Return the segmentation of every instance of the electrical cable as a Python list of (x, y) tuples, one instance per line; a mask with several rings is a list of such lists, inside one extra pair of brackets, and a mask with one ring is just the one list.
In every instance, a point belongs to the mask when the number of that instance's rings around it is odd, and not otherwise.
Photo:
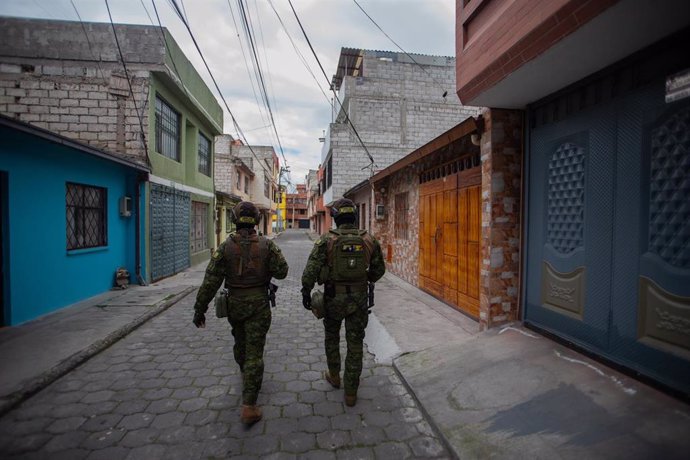
[(105, 2), (118, 51), (124, 70), (133, 104), (139, 121), (140, 131), (144, 148), (146, 161), (148, 166), (151, 167), (147, 143), (145, 133), (143, 127), (143, 123), (141, 115), (139, 112), (136, 101), (131, 82), (119, 42), (109, 6), (108, 0), (105, 0)]
[(70, 1), (79, 20), (85, 37), (89, 48), (90, 53), (92, 57), (96, 62), (100, 73), (103, 80), (104, 84), (108, 83), (104, 75), (101, 65), (101, 60), (100, 55), (97, 60), (84, 23), (81, 17), (73, 0)]
[(436, 83), (443, 92), (442, 97), (445, 99), (448, 93), (438, 81), (420, 64), (406, 51), (387, 34), (376, 22), (363, 8), (358, 2), (357, 0), (352, 0), (362, 12), (386, 37), (406, 55)]
[(332, 101), (331, 101), (319, 83), (317, 78), (308, 64), (305, 58), (299, 49), (294, 41), (281, 17), (273, 4), (272, 0), (268, 0), (269, 5), (270, 5), (277, 17), (285, 33), (292, 45), (296, 53), (305, 67), (316, 83), (318, 88), (324, 96), (328, 103), (332, 107)]
[[(266, 128), (271, 126), (261, 109), (262, 106), (257, 95), (249, 65), (242, 41), (239, 33), (239, 29), (230, 0), (227, 0), (228, 6), (229, 7), (235, 28), (238, 40), (247, 72), (248, 77), (256, 103), (259, 108), (259, 112), (261, 117), (262, 123), (266, 123)], [(258, 81), (257, 86), (258, 88)], [(239, 138), (239, 132), (238, 135)]]
[[(341, 108), (342, 108), (346, 118), (346, 121), (353, 131), (371, 162), (372, 163), (364, 168), (374, 165), (376, 165), (373, 157), (362, 140), (359, 134), (351, 120), (347, 111), (340, 100), (334, 88), (331, 86), (332, 91)], [(310, 41), (293, 5), (291, 0), (287, 0), (296, 18), (302, 32), (324, 76), (330, 85), (330, 82), (322, 65)]]
[(255, 41), (251, 32), (252, 29), (249, 16), (248, 9), (244, 4), (243, 0), (238, 0), (238, 2), (244, 23), (246, 28), (245, 31), (248, 37), (258, 73), (260, 84), (263, 89), (263, 96), (273, 127), (283, 160), (287, 163), (280, 138), (277, 131), (277, 128), (267, 91), (265, 82), (261, 68), (260, 61), (256, 50)]
[[(213, 82), (216, 89), (228, 112), (236, 129), (244, 140), (246, 145), (257, 160), (266, 173), (270, 174), (272, 184), (277, 184), (273, 181), (272, 172), (261, 163), (261, 160), (248, 142), (228, 104), (207, 62), (189, 25), (182, 15), (178, 5), (177, 5), (176, 0), (167, 0), (172, 2), (173, 6), (176, 11), (178, 16), (185, 26), (192, 40), (194, 45), (202, 60)], [(155, 0), (151, 0), (155, 3)]]

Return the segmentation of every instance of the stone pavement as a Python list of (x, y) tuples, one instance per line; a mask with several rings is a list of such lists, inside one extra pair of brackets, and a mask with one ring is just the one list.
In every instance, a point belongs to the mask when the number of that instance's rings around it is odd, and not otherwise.
[(228, 324), (207, 315), (207, 328), (199, 331), (190, 324), (194, 295), (189, 295), (0, 418), (0, 458), (126, 459), (145, 458), (187, 459), (202, 458), (378, 458), (382, 459), (451, 457), (425, 418), (417, 404), (390, 365), (376, 363), (371, 354), (366, 353), (358, 404), (352, 408), (344, 407), (342, 390), (334, 390), (320, 378), (325, 365), (322, 325), (301, 307), (300, 278), (311, 244), (302, 231), (286, 232), (277, 239), (290, 264), (288, 278), (279, 282), (278, 301), (266, 346), (264, 383), (259, 401), (264, 410), (264, 419), (247, 430), (239, 421), (241, 383), (239, 371), (232, 358), (232, 338)]

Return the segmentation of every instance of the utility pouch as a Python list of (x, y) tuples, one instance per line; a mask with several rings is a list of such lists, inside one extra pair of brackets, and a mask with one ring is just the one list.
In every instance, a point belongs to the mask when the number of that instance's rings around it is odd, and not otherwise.
[(216, 318), (224, 318), (228, 317), (228, 289), (221, 289), (216, 295), (214, 301), (215, 308), (216, 312)]

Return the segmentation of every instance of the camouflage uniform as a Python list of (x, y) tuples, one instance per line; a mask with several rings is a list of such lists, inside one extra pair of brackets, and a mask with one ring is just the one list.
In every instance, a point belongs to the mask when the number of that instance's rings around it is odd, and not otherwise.
[[(347, 350), (345, 362), (344, 380), (345, 394), (356, 395), (362, 368), (363, 350), (363, 341), (368, 320), (368, 311), (366, 307), (368, 299), (366, 290), (353, 291), (348, 294), (328, 280), (320, 279), (323, 267), (327, 266), (327, 242), (333, 236), (326, 234), (316, 241), (311, 252), (302, 276), (303, 289), (311, 291), (317, 281), (326, 285), (325, 294), (325, 316), (323, 320), (325, 332), (325, 349), (329, 373), (333, 375), (339, 375), (341, 365), (340, 348), (340, 331), (343, 318), (345, 322)], [(367, 275), (368, 281), (374, 282), (380, 279), (385, 272), (385, 264), (379, 242), (372, 237), (374, 244)], [(345, 224), (338, 227), (340, 229), (356, 229), (355, 225)]]
[[(266, 336), (271, 324), (271, 313), (267, 291), (238, 295), (231, 287), (228, 302), (228, 320), (231, 325), (235, 343), (233, 349), (234, 359), (243, 371), (243, 405), (255, 405), (262, 382), (264, 369), (263, 354)], [(215, 251), (206, 270), (203, 282), (198, 292), (194, 308), (198, 312), (205, 313), (210, 302), (225, 279), (230, 265), (226, 255), (227, 239)], [(268, 246), (270, 258), (268, 262), (268, 274), (275, 279), (284, 279), (288, 271), (288, 266), (278, 246), (268, 239)], [(255, 234), (254, 230), (239, 230), (240, 234), (245, 237)], [(228, 239), (235, 238), (238, 232), (230, 234)]]

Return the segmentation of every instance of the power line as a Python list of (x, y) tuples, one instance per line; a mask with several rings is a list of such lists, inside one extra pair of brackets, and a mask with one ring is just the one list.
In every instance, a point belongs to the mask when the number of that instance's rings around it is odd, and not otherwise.
[(445, 99), (448, 93), (438, 81), (420, 64), (406, 51), (391, 38), (362, 7), (357, 0), (352, 0), (357, 6), (364, 14), (384, 35), (408, 57), (432, 79), (439, 87), (443, 91), (442, 97)]
[[(345, 115), (346, 121), (350, 126), (365, 151), (371, 162), (370, 166), (374, 166), (375, 162), (373, 157), (362, 140), (352, 121), (351, 121), (347, 111), (340, 100), (334, 88), (331, 86), (334, 95)], [(326, 80), (330, 84), (328, 77), (310, 41), (293, 5), (291, 0), (287, 0), (296, 18), (302, 32), (323, 74)]]
[(151, 166), (145, 133), (144, 132), (142, 118), (137, 106), (136, 100), (128, 73), (125, 61), (121, 49), (112, 17), (108, 2), (108, 0), (104, 0), (106, 5), (111, 25), (120, 57), (124, 70), (130, 92), (137, 117), (139, 121), (141, 135), (142, 137), (142, 142), (144, 147), (147, 165)]
[[(270, 123), (265, 119), (263, 111), (261, 109), (261, 104), (257, 95), (254, 83), (247, 58), (241, 38), (240, 39), (239, 29), (230, 0), (227, 0), (228, 6), (229, 7), (235, 28), (238, 40), (247, 72), (248, 77), (256, 103), (259, 108), (259, 113), (263, 122), (266, 123), (266, 127), (271, 127)], [(257, 84), (258, 87), (258, 81)], [(238, 135), (239, 138), (239, 132)]]
[(272, 2), (272, 0), (268, 0), (269, 4), (273, 10), (277, 17), (285, 33), (292, 45), (296, 53), (305, 67), (316, 83), (318, 88), (324, 96), (328, 103), (332, 106), (332, 102), (324, 91), (319, 83), (317, 78), (310, 67), (306, 61), (306, 59), (301, 52), (294, 41), (281, 17)]
[(82, 30), (86, 39), (89, 49), (91, 55), (96, 62), (102, 78), (105, 84), (107, 84), (107, 81), (104, 75), (101, 65), (101, 59), (100, 54), (97, 60), (90, 40), (84, 23), (81, 17), (73, 0), (70, 0), (76, 14), (80, 22)]
[(277, 128), (267, 91), (265, 82), (261, 68), (261, 64), (256, 50), (255, 41), (252, 33), (251, 20), (249, 14), (248, 7), (245, 7), (243, 0), (238, 0), (238, 3), (245, 28), (245, 32), (247, 35), (258, 74), (260, 86), (263, 90), (263, 96), (278, 143), (283, 160), (287, 163), (277, 130)]
[[(181, 13), (180, 9), (175, 0), (167, 0), (172, 2), (174, 9), (186, 28), (212, 80), (216, 89), (228, 112), (236, 129), (244, 140), (246, 145), (262, 167), (266, 173), (273, 174), (260, 162), (264, 161), (260, 159), (247, 140), (228, 104), (204, 56), (188, 23)], [(271, 174), (271, 180), (274, 184), (273, 179)], [(155, 6), (155, 0), (152, 0), (154, 4)]]

